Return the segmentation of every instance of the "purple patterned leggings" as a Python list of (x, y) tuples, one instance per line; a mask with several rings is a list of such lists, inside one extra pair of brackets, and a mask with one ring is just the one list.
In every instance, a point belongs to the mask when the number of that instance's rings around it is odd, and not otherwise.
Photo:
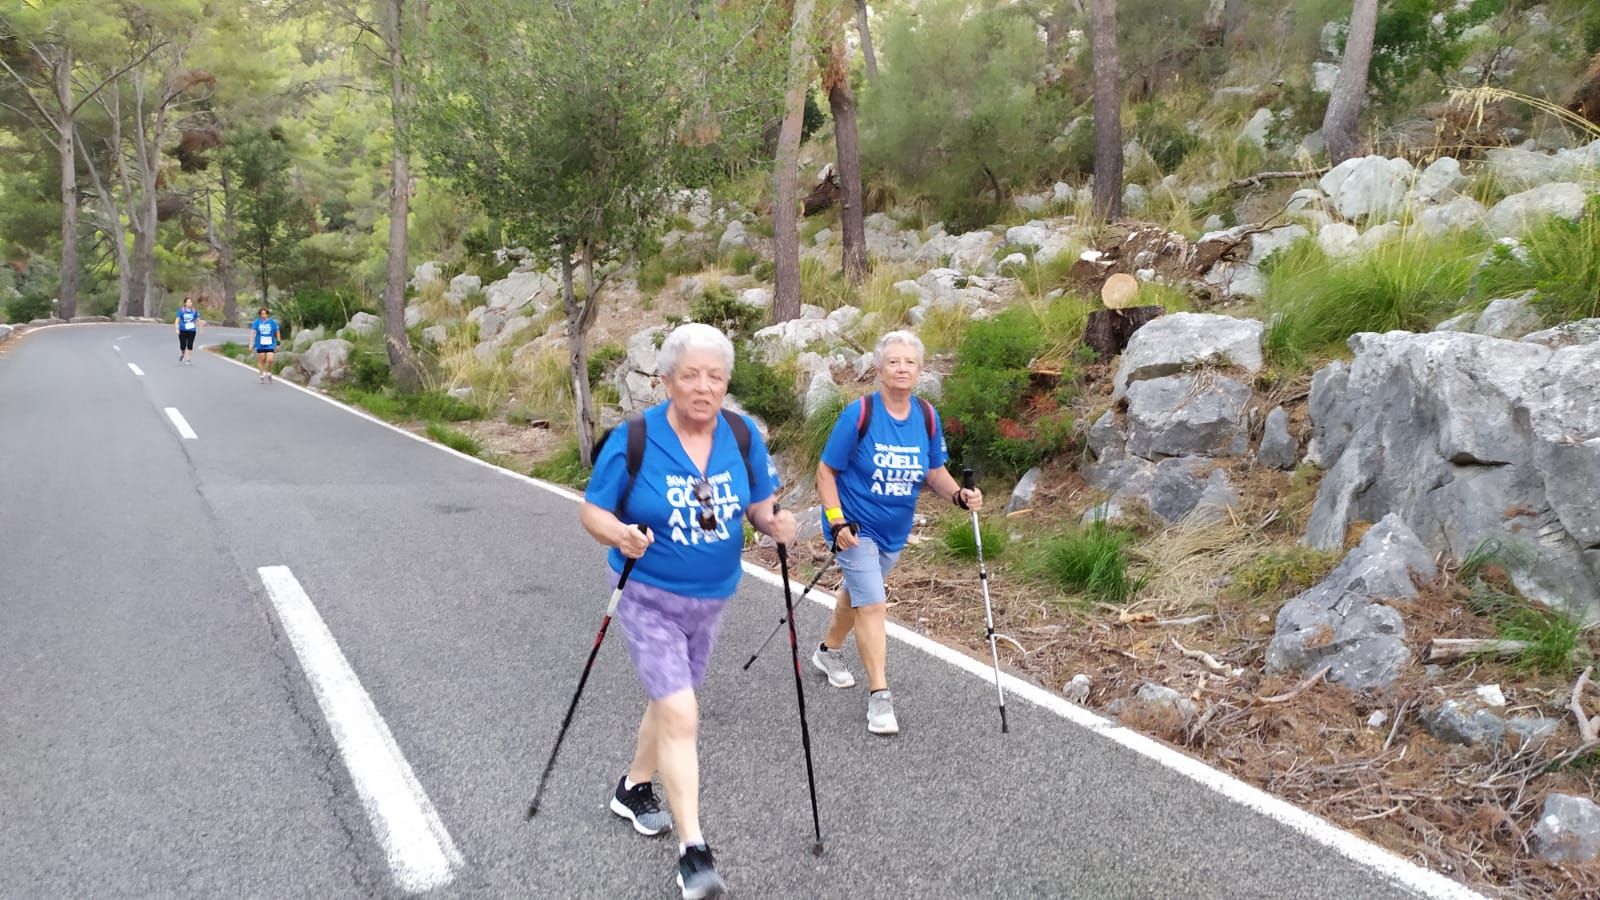
[[(649, 699), (654, 702), (685, 689), (698, 690), (702, 683), (727, 603), (726, 599), (704, 599), (680, 595), (630, 579), (623, 592), (616, 614), (621, 623), (634, 667)], [(615, 586), (617, 574), (612, 572), (611, 581)]]

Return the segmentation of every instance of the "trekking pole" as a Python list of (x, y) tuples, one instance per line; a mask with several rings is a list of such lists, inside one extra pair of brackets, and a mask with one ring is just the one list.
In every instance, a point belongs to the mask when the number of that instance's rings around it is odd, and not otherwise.
[[(1003, 734), (1008, 732), (1004, 693), (1001, 681), (997, 646), (986, 569), (983, 556), (982, 544), (977, 510), (971, 510), (972, 526), (986, 616), (986, 636), (991, 649), (1002, 729)], [(974, 473), (971, 467), (963, 468), (962, 489), (971, 491), (975, 486)]]
[[(794, 608), (791, 583), (789, 578), (787, 548), (783, 543), (777, 543), (788, 624), (789, 639), (793, 663), (802, 741), (807, 771), (815, 840), (812, 850), (813, 856), (823, 855), (823, 847), (817, 803), (814, 772), (807, 720), (796, 629), (794, 623)], [(774, 514), (779, 508), (774, 503)]]
[[(574, 716), (580, 698), (625, 586), (637, 559), (628, 557), (624, 563), (616, 586), (612, 594), (589, 654), (576, 689), (561, 724), (555, 744), (541, 775), (533, 798), (525, 816), (530, 819), (536, 816), (563, 741)], [(647, 526), (636, 526), (647, 538), (650, 532)]]
[[(751, 665), (755, 663), (758, 657), (766, 648), (788, 621), (788, 612), (781, 618), (758, 649), (742, 667), (742, 670), (748, 671)], [(821, 576), (828, 571), (836, 561), (836, 557), (830, 557), (829, 561), (817, 572), (803, 590), (796, 603), (802, 602), (819, 580)], [(837, 552), (837, 544), (836, 541), (831, 548), (835, 555)]]

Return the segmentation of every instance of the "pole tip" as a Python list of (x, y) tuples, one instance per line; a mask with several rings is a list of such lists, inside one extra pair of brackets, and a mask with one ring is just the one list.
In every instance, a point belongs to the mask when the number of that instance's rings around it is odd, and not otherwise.
[(536, 801), (530, 803), (526, 811), (525, 816), (526, 819), (532, 819), (537, 815), (538, 809), (538, 802)]
[(814, 843), (811, 851), (813, 856), (820, 857), (824, 855), (824, 845), (820, 840)]

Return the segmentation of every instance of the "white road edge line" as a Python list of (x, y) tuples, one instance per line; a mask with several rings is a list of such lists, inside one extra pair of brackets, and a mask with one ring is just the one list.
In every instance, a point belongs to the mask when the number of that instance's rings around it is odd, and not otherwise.
[[(1006, 691), (1163, 766), (1334, 851), (1352, 861), (1368, 867), (1399, 886), (1437, 900), (1483, 900), (1487, 898), (1451, 878), (1414, 863), (1363, 838), (1185, 754), (1005, 672), (1001, 675)], [(437, 443), (318, 392), (284, 380), (285, 385), (423, 444), (564, 498), (581, 502), (583, 497), (572, 490), (503, 468)], [(993, 672), (989, 665), (891, 622), (886, 631), (893, 638), (992, 684)], [(781, 587), (782, 577), (750, 562), (742, 563), (747, 574), (773, 585)], [(818, 589), (811, 590), (814, 603), (830, 609), (836, 598)], [(222, 356), (251, 372), (252, 366)], [(790, 582), (797, 591), (805, 588), (800, 582)]]
[(139, 366), (129, 361), (126, 365), (136, 376), (143, 376), (144, 374), (143, 370)]
[(171, 407), (167, 407), (163, 410), (183, 439), (190, 440), (197, 440), (197, 435), (178, 409)]
[(407, 893), (420, 893), (449, 884), (464, 861), (391, 733), (302, 586), (287, 566), (261, 566), (257, 571), (310, 684), (398, 886)]

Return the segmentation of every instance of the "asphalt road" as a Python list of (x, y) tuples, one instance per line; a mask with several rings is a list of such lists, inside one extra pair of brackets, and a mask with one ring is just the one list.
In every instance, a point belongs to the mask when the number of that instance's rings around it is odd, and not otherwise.
[[(0, 880), (3, 897), (332, 897), (400, 895), (393, 856), (376, 826), (258, 569), (286, 565), (317, 609), (461, 857), (436, 897), (674, 897), (673, 839), (640, 837), (605, 809), (643, 704), (618, 633), (604, 645), (539, 818), (522, 817), (606, 601), (602, 551), (580, 530), (572, 501), (453, 456), (206, 353), (179, 367), (170, 327), (116, 324), (61, 327), (26, 335), (0, 355)], [(730, 612), (702, 698), (703, 823), (735, 897), (1389, 898), (1419, 895), (1290, 827), (1041, 708), (1013, 699), (1010, 735), (998, 734), (991, 684), (904, 645), (890, 648), (902, 735), (884, 740), (864, 731), (864, 694), (806, 681), (826, 853), (815, 858), (787, 647), (780, 638), (749, 673), (738, 669), (782, 611), (779, 591), (748, 576)], [(809, 603), (798, 618), (808, 646), (821, 631), (825, 611)], [(184, 440), (164, 410), (176, 408), (197, 436)]]

